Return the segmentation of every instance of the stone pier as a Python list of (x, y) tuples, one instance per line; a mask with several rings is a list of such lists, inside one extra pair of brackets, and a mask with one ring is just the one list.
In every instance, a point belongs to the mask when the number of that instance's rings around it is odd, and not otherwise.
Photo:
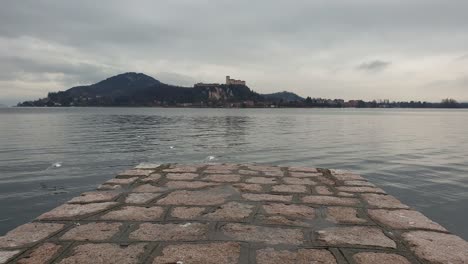
[(87, 192), (50, 211), (39, 216), (32, 222), (21, 226), (0, 237), (0, 263), (63, 263), (90, 263), (217, 264), (240, 263), (275, 264), (281, 263), (360, 264), (377, 264), (438, 263), (457, 264), (468, 263), (468, 243), (418, 212), (413, 210), (357, 174), (346, 171), (297, 167), (281, 167), (260, 165), (220, 164), (183, 165), (173, 164), (162, 165), (142, 164), (121, 174), (99, 186), (97, 191)]

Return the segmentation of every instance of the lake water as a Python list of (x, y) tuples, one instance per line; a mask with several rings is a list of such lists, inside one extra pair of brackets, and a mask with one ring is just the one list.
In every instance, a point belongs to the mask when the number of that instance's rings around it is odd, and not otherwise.
[[(209, 156), (214, 156), (217, 162), (265, 163), (279, 165), (298, 165), (348, 169), (358, 172), (393, 195), (468, 240), (468, 110), (341, 109), (181, 109), (135, 108), (0, 108), (0, 235), (17, 226), (33, 219), (40, 214), (53, 208), (82, 192), (95, 189), (97, 185), (115, 176), (118, 172), (143, 162), (162, 162), (201, 163)], [(60, 167), (51, 164), (60, 163)]]

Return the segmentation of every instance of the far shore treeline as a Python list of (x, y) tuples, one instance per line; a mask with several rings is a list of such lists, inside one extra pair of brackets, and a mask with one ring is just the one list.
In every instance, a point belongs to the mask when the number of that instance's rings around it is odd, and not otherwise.
[(19, 102), (17, 107), (67, 107), (110, 106), (133, 107), (208, 107), (263, 108), (280, 107), (303, 108), (319, 107), (334, 108), (468, 108), (468, 103), (460, 103), (453, 99), (448, 98), (436, 103), (418, 101), (400, 102), (385, 100), (376, 100), (370, 101), (314, 98), (309, 97), (303, 98), (291, 92), (283, 92), (268, 94), (258, 94), (245, 85), (234, 84), (198, 85), (191, 87), (184, 87), (168, 85), (142, 73), (123, 73), (91, 85), (74, 87), (64, 91), (49, 93), (47, 97), (32, 101)]

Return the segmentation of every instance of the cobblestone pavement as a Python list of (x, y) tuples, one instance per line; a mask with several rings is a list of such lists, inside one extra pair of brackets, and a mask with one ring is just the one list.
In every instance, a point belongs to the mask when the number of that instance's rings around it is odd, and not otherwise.
[(0, 263), (135, 263), (196, 264), (255, 263), (261, 264), (280, 263), (318, 263), (323, 264), (342, 263), (361, 264), (448, 263), (455, 264), (468, 263), (468, 243), (418, 212), (411, 209), (358, 175), (347, 171), (294, 167), (279, 167), (259, 165), (218, 164), (184, 165), (171, 164), (163, 165), (142, 164), (99, 186), (97, 191), (85, 193), (54, 209), (41, 215), (34, 221), (16, 228), (0, 238)]

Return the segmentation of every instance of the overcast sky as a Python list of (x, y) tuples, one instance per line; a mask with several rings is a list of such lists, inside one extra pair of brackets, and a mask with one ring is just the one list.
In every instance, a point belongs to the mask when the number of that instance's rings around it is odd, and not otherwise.
[(52, 0), (0, 0), (0, 103), (14, 103), (18, 101), (43, 97), (50, 91), (63, 90), (79, 84), (90, 84), (119, 73), (133, 71), (145, 73), (165, 82), (181, 85), (191, 85), (195, 82), (223, 82), (226, 75), (247, 81), (248, 86), (254, 90), (263, 93), (287, 90), (303, 96), (350, 99), (437, 100), (449, 97), (468, 102), (468, 0), (462, 0), (274, 0), (214, 0), (120, 1), (86, 0), (74, 1)]

